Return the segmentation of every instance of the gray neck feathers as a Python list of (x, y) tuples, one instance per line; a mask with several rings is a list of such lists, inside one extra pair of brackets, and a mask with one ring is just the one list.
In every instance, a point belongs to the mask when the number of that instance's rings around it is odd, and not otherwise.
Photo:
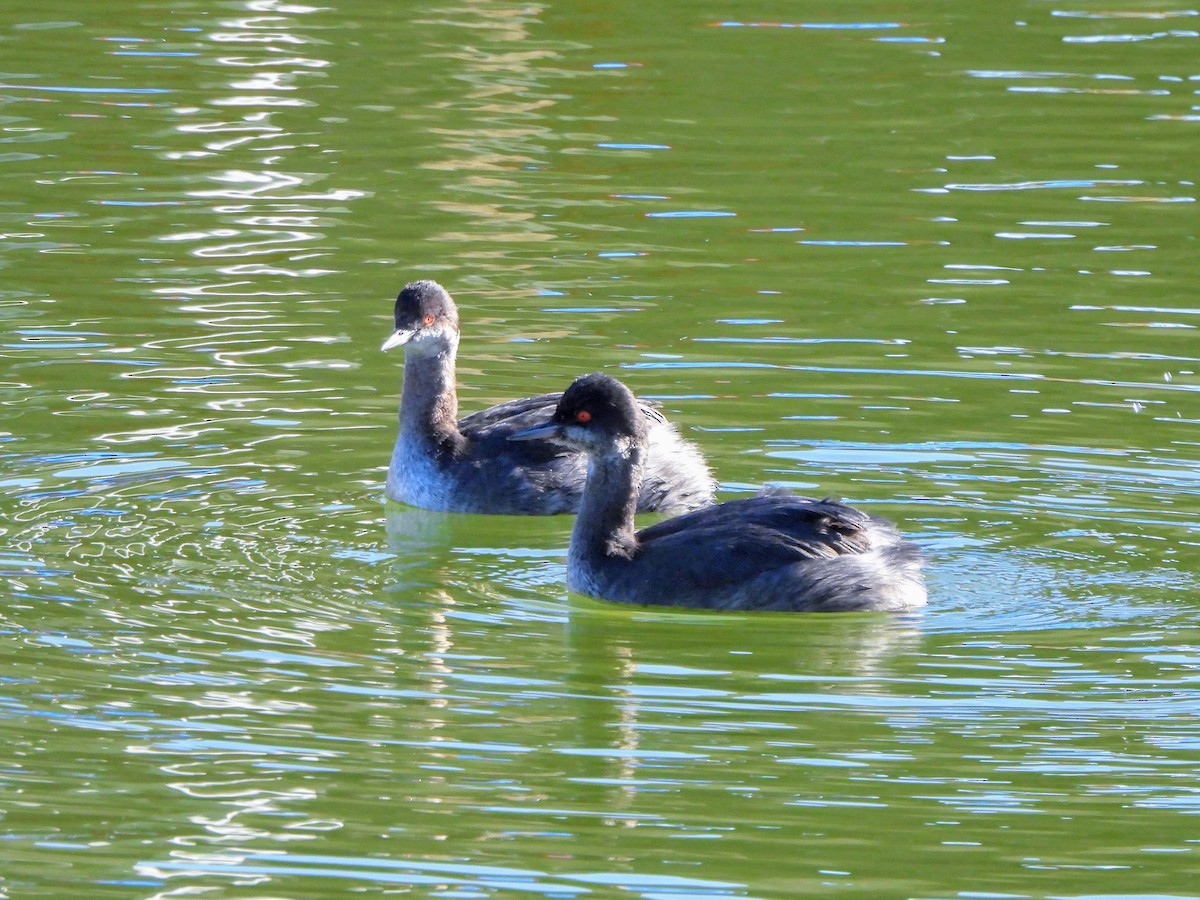
[(589, 472), (579, 511), (572, 534), (570, 554), (591, 565), (613, 558), (630, 558), (636, 549), (634, 519), (643, 472), (644, 447), (630, 438), (616, 453), (602, 457), (592, 457), (589, 461)]
[(426, 440), (436, 448), (452, 450), (463, 440), (457, 426), (458, 411), (455, 366), (457, 343), (452, 343), (440, 352), (432, 354), (409, 352), (405, 356), (404, 380), (399, 415), (401, 433), (411, 439)]

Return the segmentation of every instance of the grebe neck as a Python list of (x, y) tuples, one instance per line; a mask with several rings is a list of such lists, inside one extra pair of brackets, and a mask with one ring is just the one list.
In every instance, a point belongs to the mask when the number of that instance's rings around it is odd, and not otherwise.
[(436, 447), (454, 448), (463, 440), (457, 425), (458, 407), (455, 367), (457, 344), (452, 343), (435, 353), (408, 352), (405, 357), (404, 378), (399, 413), (401, 438), (425, 440)]
[(612, 558), (631, 558), (637, 547), (634, 520), (644, 467), (643, 459), (645, 451), (642, 443), (633, 439), (623, 439), (625, 443), (613, 452), (589, 458), (589, 468), (579, 510), (572, 532), (569, 555), (583, 564), (592, 566)]

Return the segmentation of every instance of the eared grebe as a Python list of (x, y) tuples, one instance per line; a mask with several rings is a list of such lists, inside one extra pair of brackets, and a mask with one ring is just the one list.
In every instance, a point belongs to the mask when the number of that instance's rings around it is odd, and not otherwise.
[[(457, 309), (449, 294), (437, 282), (425, 280), (407, 284), (395, 302), (395, 331), (382, 345), (383, 351), (402, 345), (405, 350), (404, 380), (399, 411), (399, 429), (384, 488), (388, 498), (415, 506), (442, 511), (535, 515), (576, 512), (587, 476), (586, 454), (545, 440), (511, 444), (507, 439), (511, 433), (547, 422), (561, 395), (551, 394), (507, 402), (457, 420), (455, 361), (460, 336)], [(647, 438), (645, 474), (637, 498), (637, 510), (676, 513), (710, 504), (715, 485), (702, 455), (658, 412), (641, 403), (636, 408)]]
[(605, 599), (648, 605), (671, 605), (717, 609), (811, 611), (904, 610), (926, 603), (919, 548), (903, 540), (892, 524), (835, 501), (809, 499), (777, 491), (711, 506), (634, 531), (635, 495), (642, 476), (647, 433), (631, 392), (620, 382), (601, 373), (578, 378), (563, 395), (550, 421), (511, 436), (512, 440), (550, 439), (586, 452), (590, 461), (587, 482), (568, 550), (567, 583), (571, 589)]

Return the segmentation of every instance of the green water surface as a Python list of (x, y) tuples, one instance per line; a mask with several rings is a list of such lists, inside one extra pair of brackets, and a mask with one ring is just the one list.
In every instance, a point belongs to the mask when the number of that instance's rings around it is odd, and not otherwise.
[[(250, 1), (42, 4), (5, 0), (0, 18), (0, 898), (312, 898), (396, 894), (427, 898), (1118, 898), (1200, 897), (1200, 629), (1196, 622), (1200, 443), (1197, 167), (1200, 11), (1147, 0), (1028, 2), (427, 3)], [(927, 551), (930, 607), (911, 617), (725, 615), (623, 608), (565, 592), (567, 519), (444, 516), (382, 502), (401, 379), (399, 356), (379, 353), (397, 289), (418, 276), (440, 279), (457, 297), (465, 326), (459, 365), (462, 410), (565, 387), (578, 373), (606, 369), (663, 406), (708, 456), (729, 499), (770, 483), (841, 497), (894, 520)]]

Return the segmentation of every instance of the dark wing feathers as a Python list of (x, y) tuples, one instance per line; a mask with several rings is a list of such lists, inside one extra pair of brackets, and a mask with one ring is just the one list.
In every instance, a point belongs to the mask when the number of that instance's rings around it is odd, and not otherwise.
[[(875, 520), (866, 514), (840, 503), (786, 495), (772, 494), (711, 506), (646, 527), (638, 533), (639, 555), (646, 558), (640, 565), (651, 565), (650, 559), (661, 559), (664, 567), (678, 569), (682, 579), (725, 583), (745, 580), (774, 568), (805, 560), (866, 552), (873, 546), (868, 528)], [(695, 547), (704, 547), (704, 560), (696, 560)], [(678, 560), (695, 560), (695, 566), (679, 567)]]
[(508, 401), (470, 414), (460, 419), (458, 423), (460, 431), (466, 434), (473, 432), (485, 432), (497, 428), (503, 428), (507, 433), (540, 424), (549, 420), (561, 396), (560, 392)]
[(637, 533), (641, 542), (653, 541), (684, 530), (693, 535), (699, 529), (728, 532), (728, 538), (745, 528), (762, 528), (792, 536), (797, 540), (833, 545), (846, 545), (846, 549), (834, 552), (862, 552), (867, 548), (856, 545), (865, 539), (866, 527), (874, 520), (867, 514), (834, 500), (819, 500), (783, 493), (774, 492), (750, 498), (736, 500), (704, 508), (651, 525)]
[[(534, 470), (547, 467), (571, 457), (576, 451), (542, 440), (512, 442), (507, 439), (511, 433), (548, 422), (561, 394), (547, 394), (505, 402), (471, 414), (460, 419), (458, 424), (460, 433), (465, 437), (463, 452), (485, 464), (488, 460), (503, 458)], [(553, 471), (546, 473), (550, 484), (555, 482)]]

